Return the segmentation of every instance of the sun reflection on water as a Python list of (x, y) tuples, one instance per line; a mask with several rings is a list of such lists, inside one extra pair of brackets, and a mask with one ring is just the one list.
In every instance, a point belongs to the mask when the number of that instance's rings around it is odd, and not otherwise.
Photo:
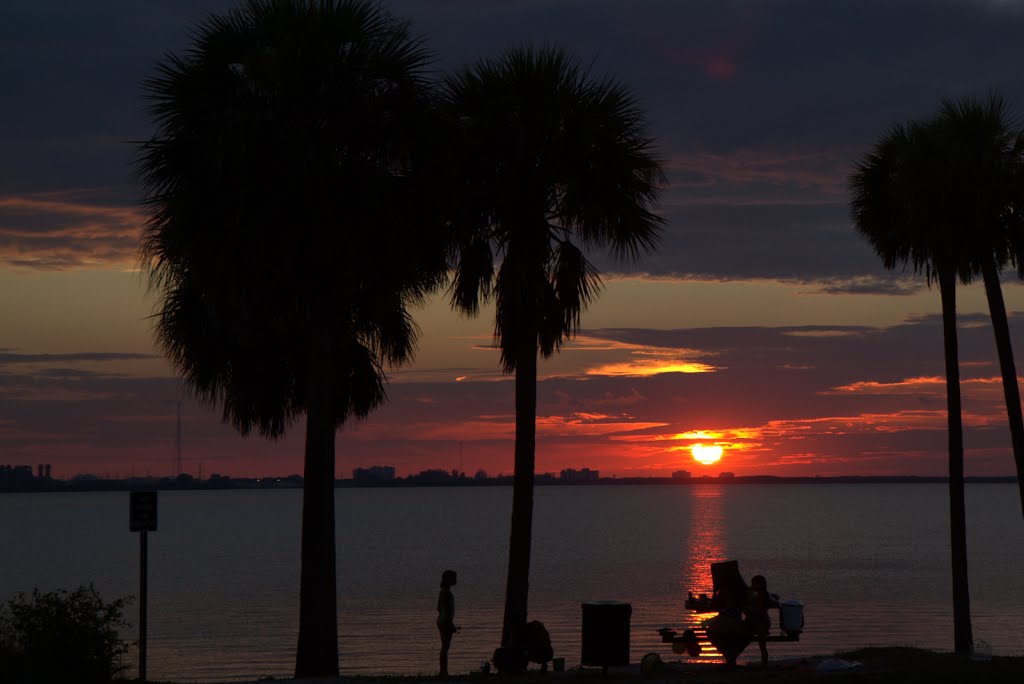
[[(680, 606), (690, 590), (696, 595), (704, 593), (710, 596), (712, 591), (711, 563), (726, 560), (725, 525), (722, 503), (723, 493), (722, 486), (717, 484), (690, 486), (692, 514), (684, 557), (688, 559), (681, 569), (681, 587)], [(683, 608), (683, 629), (700, 627), (703, 621), (717, 614), (716, 612), (696, 612)], [(723, 660), (722, 656), (707, 641), (702, 641), (700, 658)]]

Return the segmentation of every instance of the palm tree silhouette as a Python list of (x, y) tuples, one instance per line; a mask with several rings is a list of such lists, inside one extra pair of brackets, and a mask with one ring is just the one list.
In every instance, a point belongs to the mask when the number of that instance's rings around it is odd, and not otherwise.
[(969, 224), (962, 223), (951, 211), (957, 199), (955, 183), (956, 171), (950, 165), (942, 127), (933, 121), (914, 121), (893, 127), (872, 149), (858, 165), (850, 180), (852, 217), (856, 228), (869, 242), (888, 269), (911, 265), (916, 273), (925, 273), (929, 284), (937, 280), (941, 297), (947, 397), (951, 555), (953, 590), (954, 646), (957, 653), (968, 653), (973, 643), (969, 605), (963, 470), (963, 440), (956, 321), (956, 281), (969, 282), (976, 267), (967, 248)]
[(351, 418), (363, 418), (385, 400), (385, 366), (410, 359), (417, 334), (407, 308), (443, 281), (445, 268), (442, 236), (431, 231), (420, 202), (419, 163), (430, 102), (421, 71), (429, 61), (420, 40), (373, 2), (365, 0), (248, 0), (237, 10), (209, 17), (191, 31), (192, 47), (181, 56), (168, 55), (144, 85), (157, 133), (140, 148), (139, 168), (151, 216), (143, 238), (142, 261), (160, 298), (155, 318), (158, 341), (196, 396), (223, 409), (223, 418), (241, 432), (277, 439), (300, 417), (306, 417), (299, 628), (295, 677), (338, 675), (334, 491), (336, 430)]
[(1024, 273), (1024, 215), (1024, 131), (1014, 131), (1014, 119), (1006, 102), (999, 95), (991, 95), (984, 103), (971, 98), (943, 102), (937, 116), (932, 123), (941, 139), (948, 169), (951, 174), (949, 190), (955, 194), (950, 199), (958, 230), (962, 231), (963, 249), (969, 250), (974, 276), (982, 275), (991, 317), (1000, 365), (1023, 516), (1024, 512), (1024, 430), (1017, 376), (1000, 280), (1000, 270), (1011, 261), (1016, 261), (1019, 271)]
[(458, 130), (453, 153), (458, 176), (459, 212), (454, 219), (456, 263), (452, 291), (453, 307), (476, 315), (482, 301), (495, 301), (495, 339), (505, 372), (515, 372), (515, 454), (513, 499), (502, 645), (507, 645), (515, 628), (526, 623), (532, 526), (538, 355), (549, 357), (578, 330), (582, 312), (602, 286), (597, 268), (584, 255), (583, 247), (606, 247), (618, 259), (633, 260), (653, 249), (660, 232), (661, 219), (651, 212), (663, 178), (660, 163), (654, 158), (643, 112), (625, 88), (609, 78), (595, 80), (562, 50), (521, 48), (457, 71), (446, 79), (445, 100)]

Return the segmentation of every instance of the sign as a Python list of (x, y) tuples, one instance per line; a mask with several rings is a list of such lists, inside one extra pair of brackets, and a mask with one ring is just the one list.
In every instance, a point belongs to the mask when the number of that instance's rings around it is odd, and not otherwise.
[(157, 531), (157, 491), (131, 491), (130, 496), (130, 521), (129, 528), (131, 532), (144, 531)]

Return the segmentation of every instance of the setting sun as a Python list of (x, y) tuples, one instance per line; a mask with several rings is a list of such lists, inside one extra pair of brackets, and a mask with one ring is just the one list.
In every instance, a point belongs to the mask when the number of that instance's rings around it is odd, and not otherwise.
[(709, 465), (718, 462), (721, 458), (723, 454), (723, 447), (718, 445), (712, 445), (708, 446), (699, 443), (691, 445), (690, 449), (694, 460), (705, 465)]

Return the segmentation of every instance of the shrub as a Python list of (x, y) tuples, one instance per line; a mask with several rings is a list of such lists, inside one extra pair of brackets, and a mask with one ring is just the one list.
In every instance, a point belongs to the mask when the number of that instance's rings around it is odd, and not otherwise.
[(107, 604), (91, 584), (71, 591), (62, 590), (46, 593), (34, 589), (30, 598), (21, 592), (0, 607), (0, 670), (12, 674), (10, 681), (20, 684), (48, 684), (52, 682), (79, 682), (83, 684), (105, 684), (126, 669), (122, 661), (132, 644), (121, 639), (118, 629), (127, 626), (123, 609), (131, 602), (131, 598), (119, 598)]

